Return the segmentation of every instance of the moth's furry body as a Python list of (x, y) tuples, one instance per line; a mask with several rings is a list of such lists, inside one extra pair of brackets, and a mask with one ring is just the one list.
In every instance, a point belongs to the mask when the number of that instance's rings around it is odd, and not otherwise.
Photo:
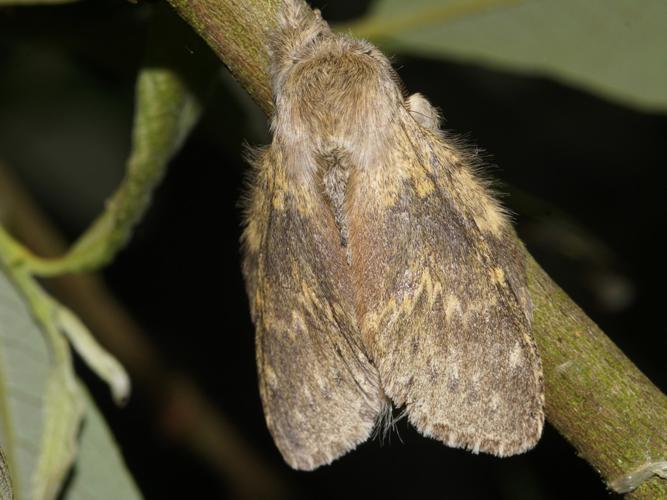
[(310, 469), (329, 462), (367, 439), (387, 405), (404, 406), (411, 423), (423, 433), (452, 446), (504, 456), (521, 452), (535, 445), (543, 426), (543, 386), (540, 360), (530, 333), (531, 309), (521, 256), (505, 214), (473, 171), (474, 161), (438, 130), (438, 113), (418, 93), (406, 99), (388, 59), (369, 43), (331, 32), (326, 23), (295, 0), (284, 0), (282, 21), (271, 46), (275, 107), (272, 145), (257, 154), (247, 211), (244, 270), (257, 336), (257, 356), (261, 395), (268, 427), (287, 462), (295, 468)]

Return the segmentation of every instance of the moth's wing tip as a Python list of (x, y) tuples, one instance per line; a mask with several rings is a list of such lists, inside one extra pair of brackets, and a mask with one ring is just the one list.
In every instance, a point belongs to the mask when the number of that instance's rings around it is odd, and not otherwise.
[(523, 435), (512, 439), (504, 440), (500, 440), (492, 445), (480, 451), (500, 457), (507, 457), (522, 454), (534, 448), (540, 440), (542, 434), (544, 419), (544, 414), (542, 413), (540, 418), (534, 422), (532, 426), (527, 426)]
[(317, 458), (307, 457), (298, 457), (282, 455), (288, 465), (293, 469), (299, 471), (308, 472), (313, 471), (323, 466), (329, 465), (334, 461), (350, 451), (348, 450), (338, 455), (329, 457), (330, 456)]
[(307, 472), (315, 470), (321, 466), (326, 465), (331, 462), (317, 462), (307, 459), (302, 459), (304, 458), (290, 456), (283, 454), (283, 457), (288, 466), (295, 470)]
[(333, 444), (329, 449), (305, 450), (298, 452), (294, 452), (281, 446), (279, 448), (284, 460), (292, 469), (300, 471), (312, 471), (324, 466), (328, 465), (350, 452), (369, 439), (373, 432), (375, 425), (368, 426), (363, 426), (359, 434), (344, 444), (339, 441)]
[(331, 455), (320, 452), (310, 456), (308, 453), (296, 454), (281, 450), (281, 453), (286, 463), (294, 470), (308, 472), (330, 464), (336, 459), (350, 451), (352, 449)]

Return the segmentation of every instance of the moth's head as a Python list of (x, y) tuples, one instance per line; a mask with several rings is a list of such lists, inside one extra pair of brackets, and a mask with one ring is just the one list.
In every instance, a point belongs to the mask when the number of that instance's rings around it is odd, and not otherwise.
[(292, 7), (286, 8), (280, 21), (278, 34), (275, 38), (272, 53), (273, 88), (277, 119), (273, 127), (279, 130), (281, 118), (288, 122), (291, 128), (297, 127), (320, 137), (327, 134), (343, 138), (348, 135), (358, 134), (360, 128), (373, 131), (375, 124), (386, 124), (392, 111), (405, 100), (402, 84), (387, 58), (369, 42), (333, 32), (319, 14), (303, 7), (302, 2), (285, 1)]
[(286, 73), (292, 66), (295, 61), (303, 59), (317, 41), (326, 36), (331, 35), (331, 31), (327, 23), (322, 18), (318, 10), (313, 11), (300, 0), (283, 0), (279, 9), (276, 29), (271, 37), (269, 47), (270, 51), (271, 73), (273, 78), (274, 96), (276, 89), (281, 87)]

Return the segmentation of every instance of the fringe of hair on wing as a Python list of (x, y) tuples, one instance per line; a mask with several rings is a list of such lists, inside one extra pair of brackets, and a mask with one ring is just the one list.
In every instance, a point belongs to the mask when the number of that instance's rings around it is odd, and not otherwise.
[(516, 214), (502, 203), (509, 195), (503, 187), (504, 184), (498, 180), (498, 176), (489, 174), (493, 171), (500, 171), (501, 167), (493, 161), (492, 156), (484, 149), (475, 145), (469, 134), (454, 133), (448, 130), (441, 130), (441, 137), (455, 150), (459, 153), (464, 163), (470, 170), (474, 177), (493, 199), (496, 207), (502, 215), (506, 217), (509, 222), (514, 222)]
[[(441, 120), (439, 129), (431, 131), (443, 147), (457, 154), (461, 162), (470, 172), (475, 179), (490, 197), (499, 213), (511, 222), (514, 214), (499, 201), (505, 196), (499, 187), (500, 185), (494, 178), (486, 173), (490, 170), (498, 170), (498, 165), (490, 161), (490, 156), (481, 148), (477, 146), (467, 137), (442, 128), (442, 124), (445, 120), (440, 108), (434, 107), (437, 117)], [(415, 156), (419, 157), (419, 152), (415, 150)], [(412, 148), (416, 147), (411, 140)], [(403, 126), (403, 131), (407, 135), (406, 130)]]
[(237, 201), (237, 207), (240, 209), (242, 217), (242, 227), (245, 228), (248, 224), (251, 213), (251, 206), (253, 201), (252, 197), (253, 193), (253, 188), (259, 180), (260, 170), (260, 157), (269, 149), (269, 145), (257, 147), (253, 147), (246, 143), (242, 144), (244, 160), (248, 166), (243, 174), (241, 191)]
[[(456, 153), (462, 163), (470, 172), (474, 178), (489, 195), (493, 201), (496, 209), (511, 223), (515, 215), (499, 201), (507, 196), (502, 189), (502, 184), (487, 173), (492, 170), (499, 170), (498, 165), (493, 162), (490, 155), (482, 148), (474, 145), (474, 141), (469, 138), (470, 134), (461, 134), (452, 132), (442, 127), (446, 122), (446, 118), (439, 107), (432, 105), (425, 96), (418, 93), (407, 98), (406, 101), (415, 95), (420, 95), (427, 105), (433, 112), (433, 116), (429, 116), (422, 113), (418, 113), (433, 119), (437, 124), (436, 128), (426, 127), (428, 131), (424, 134), (433, 134), (444, 148)], [(409, 113), (415, 113), (415, 109), (410, 108)], [(418, 155), (419, 151), (414, 151)]]
[(371, 436), (372, 439), (378, 439), (381, 444), (388, 443), (391, 441), (391, 437), (394, 431), (400, 442), (402, 441), (396, 424), (407, 415), (407, 408), (404, 407), (398, 411), (398, 415), (394, 414), (395, 409), (390, 400), (386, 397), (383, 407), (378, 414), (376, 420), (374, 429)]

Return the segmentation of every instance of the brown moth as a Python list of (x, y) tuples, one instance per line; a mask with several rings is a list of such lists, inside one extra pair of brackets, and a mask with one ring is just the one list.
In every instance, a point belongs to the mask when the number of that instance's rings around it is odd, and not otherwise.
[(388, 59), (370, 43), (332, 32), (324, 20), (298, 0), (283, 0), (281, 18), (271, 46), (275, 109), (272, 144), (256, 154), (246, 214), (243, 269), (255, 327), (260, 390), (267, 426), (286, 461), (294, 468), (309, 470), (328, 463), (365, 441), (391, 405), (404, 407), (410, 422), (422, 433), (453, 447), (505, 456), (523, 452), (536, 444), (544, 422), (542, 366), (530, 332), (531, 304), (526, 285), (524, 261), (506, 214), (475, 172), (475, 158), (461, 149), (439, 129), (439, 115), (421, 94), (406, 97)]

